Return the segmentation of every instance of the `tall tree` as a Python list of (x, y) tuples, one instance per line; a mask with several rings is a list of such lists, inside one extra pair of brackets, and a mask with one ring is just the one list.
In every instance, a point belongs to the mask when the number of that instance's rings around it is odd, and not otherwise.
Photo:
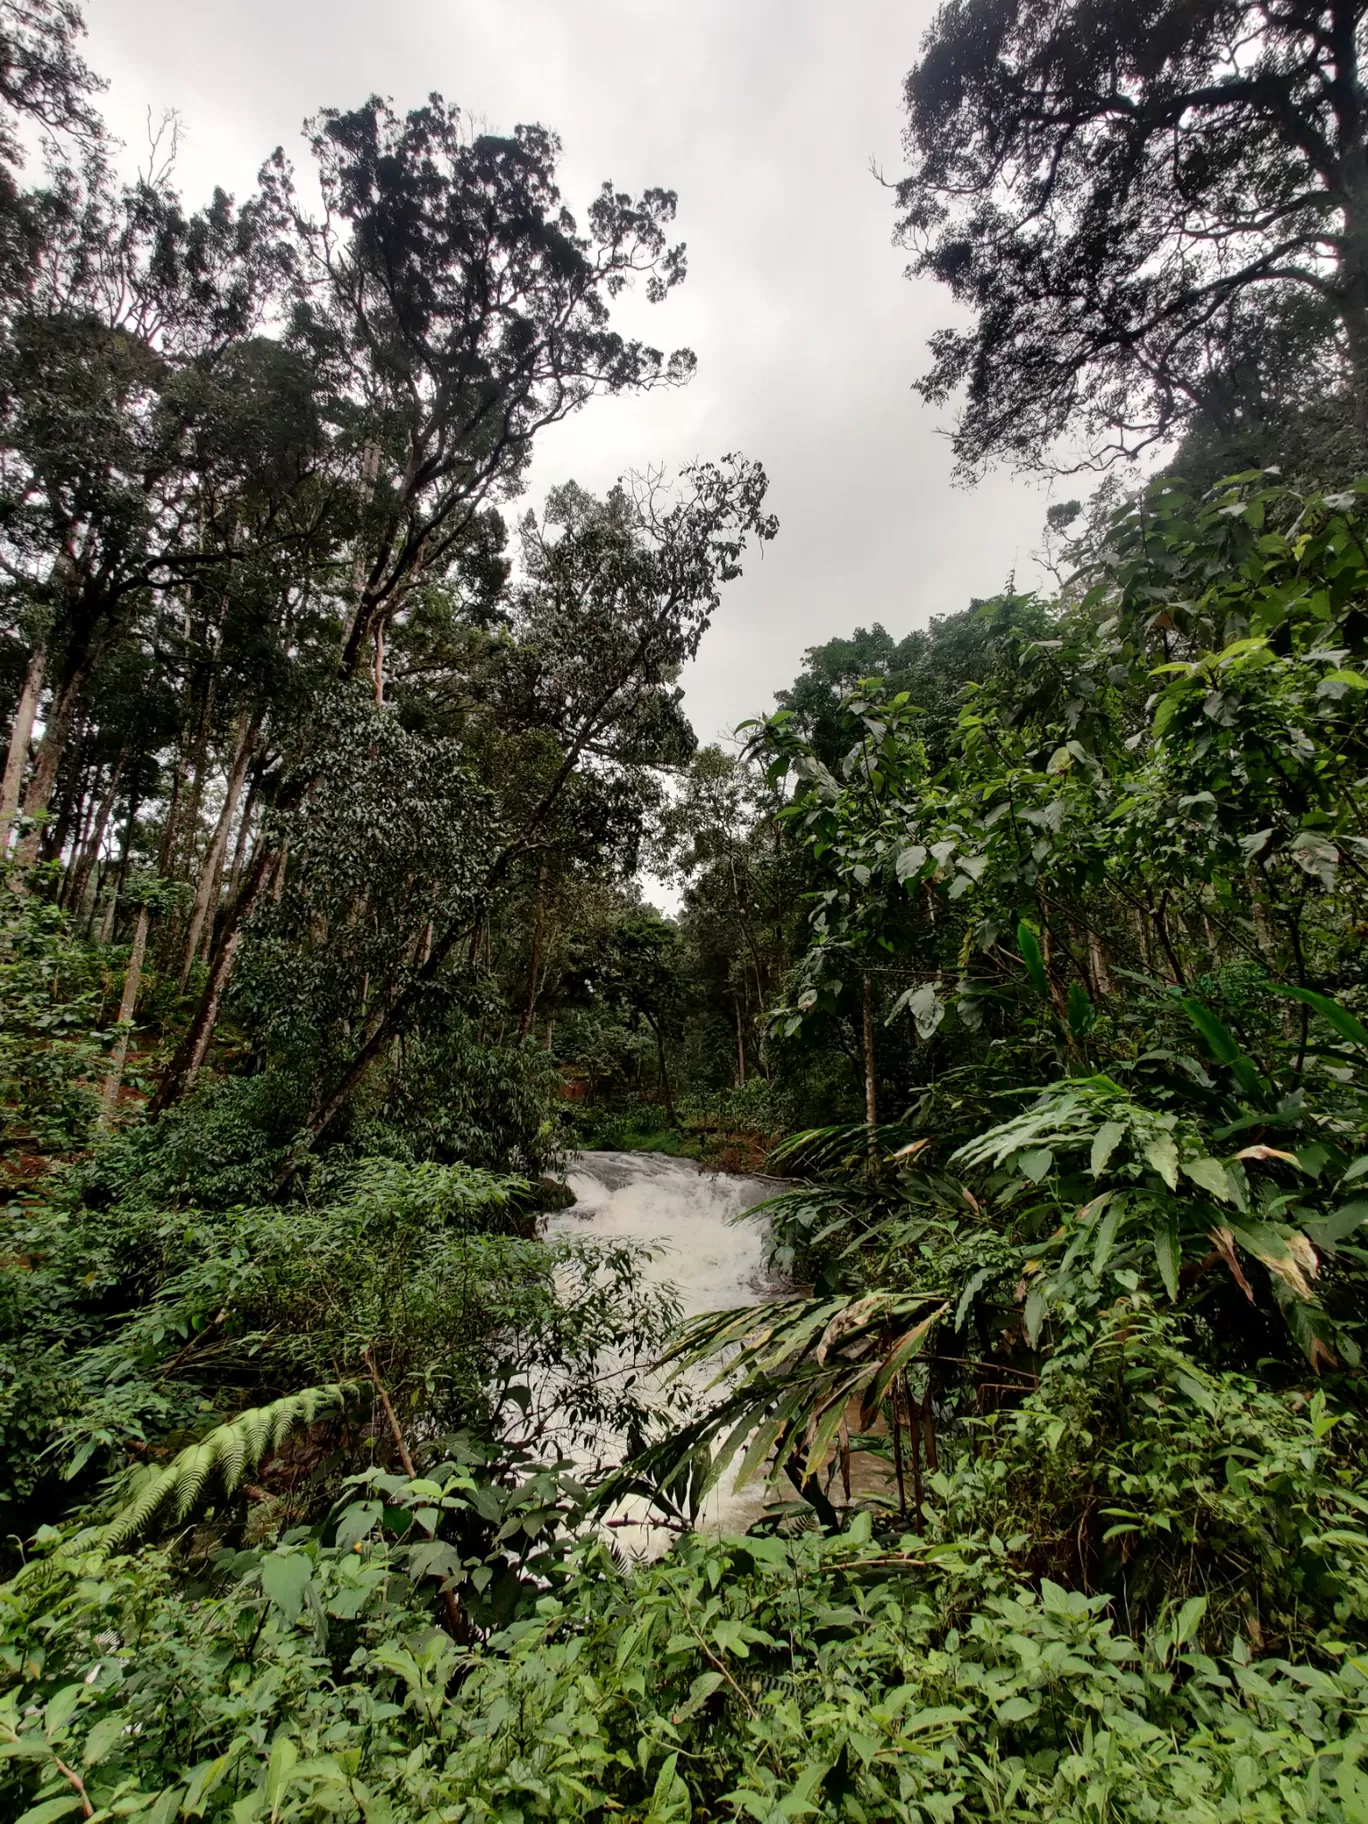
[[(489, 899), (536, 843), (580, 768), (620, 763), (639, 755), (643, 724), (658, 716), (664, 688), (697, 650), (727, 583), (739, 576), (747, 542), (772, 539), (778, 524), (763, 508), (768, 483), (760, 465), (732, 455), (721, 462), (692, 464), (676, 490), (654, 475), (632, 490), (620, 485), (601, 503), (573, 485), (553, 492), (546, 521), (524, 523), (524, 549), (529, 579), (516, 615), (560, 750), (540, 792), (497, 848), (473, 896)], [(331, 1090), (319, 1100), (308, 1125), (314, 1141), (332, 1135), (360, 1084), (438, 983), (446, 964), (472, 925), (464, 909), (435, 926), (423, 958), (373, 1011), (363, 1036)]]
[(301, 208), (288, 167), (278, 154), (269, 179), (294, 217), (301, 252), (302, 310), (324, 326), (336, 352), (340, 413), (356, 444), (361, 515), (342, 662), (350, 676), (364, 669), (408, 590), (423, 577), (440, 576), (489, 502), (516, 493), (538, 431), (578, 410), (591, 396), (685, 380), (694, 366), (688, 350), (667, 357), (611, 327), (609, 305), (636, 274), (645, 277), (647, 296), (656, 302), (685, 277), (684, 249), (665, 240), (677, 199), (657, 188), (636, 199), (605, 184), (588, 211), (588, 234), (581, 233), (554, 183), (559, 141), (539, 126), (519, 127), (510, 138), (472, 133), (463, 112), (437, 98), (400, 118), (376, 97), (352, 112), (327, 111), (311, 124), (311, 142), (326, 209), (320, 222)]
[(1368, 425), (1368, 98), (1363, 79), (1366, 6), (1358, 0), (983, 0), (947, 0), (906, 83), (910, 171), (898, 187), (901, 232), (916, 254), (911, 272), (940, 279), (972, 314), (970, 326), (938, 331), (920, 393), (934, 404), (963, 395), (954, 444), (962, 469), (972, 474), (997, 457), (1025, 467), (1049, 462), (1058, 439), (1078, 437), (1088, 460), (1140, 449), (1201, 414), (1232, 417), (1251, 399), (1347, 390), (1361, 426)]

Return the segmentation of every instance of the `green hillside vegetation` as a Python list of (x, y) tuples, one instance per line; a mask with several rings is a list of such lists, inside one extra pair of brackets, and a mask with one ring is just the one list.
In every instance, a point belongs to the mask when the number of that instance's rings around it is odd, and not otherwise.
[[(1363, 7), (949, 3), (907, 84), (909, 170), (897, 202), (914, 261), (967, 307), (934, 345), (924, 395), (959, 402), (958, 460), (1068, 469), (1138, 444), (1164, 457), (1049, 511), (1052, 588), (942, 605), (910, 632), (881, 604), (835, 604), (849, 623), (730, 747), (698, 745), (678, 682), (735, 580), (778, 530), (759, 463), (734, 453), (591, 494), (570, 480), (513, 516), (539, 431), (604, 396), (686, 383), (694, 363), (619, 333), (614, 300), (632, 282), (661, 306), (687, 274), (671, 192), (603, 190), (572, 216), (545, 128), (487, 135), (439, 97), (406, 115), (375, 99), (308, 124), (308, 182), (277, 153), (250, 198), (184, 204), (169, 165), (124, 185), (65, 0), (0, 0), (0, 682), (11, 729), (0, 797), (0, 1815), (21, 1824), (445, 1824), (541, 1820), (1364, 1824), (1368, 1817), (1368, 312), (1357, 172), (1368, 133)], [(631, 1244), (540, 1236), (580, 1146), (654, 1148), (782, 1178), (761, 1213), (780, 1296), (685, 1321)], [(765, 1516), (743, 1537), (700, 1529), (704, 1499), (726, 1470), (768, 1488)], [(652, 1502), (673, 1543), (654, 1563), (629, 1563), (604, 1515), (627, 1493)], [(671, 917), (647, 903), (644, 872), (677, 889)]]

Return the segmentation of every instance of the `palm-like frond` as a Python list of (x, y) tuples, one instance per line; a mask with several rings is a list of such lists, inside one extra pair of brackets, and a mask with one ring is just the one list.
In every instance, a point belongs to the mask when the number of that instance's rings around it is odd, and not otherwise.
[(168, 1508), (173, 1522), (182, 1521), (199, 1499), (207, 1483), (216, 1475), (226, 1493), (231, 1491), (297, 1426), (312, 1423), (319, 1415), (339, 1409), (358, 1392), (358, 1383), (346, 1382), (307, 1388), (261, 1407), (248, 1409), (214, 1430), (147, 1477), (134, 1496), (103, 1531), (99, 1542), (108, 1549), (120, 1546), (145, 1531), (154, 1518)]
[(1114, 1102), (1125, 1102), (1124, 1092), (1107, 1079), (1091, 1079), (1050, 1086), (1042, 1090), (1032, 1106), (1010, 1120), (986, 1129), (952, 1154), (950, 1163), (972, 1167), (998, 1167), (1015, 1152), (1043, 1146), (1081, 1149), (1089, 1143)]
[(855, 1297), (792, 1299), (699, 1316), (683, 1327), (665, 1358), (683, 1372), (719, 1357), (724, 1358), (710, 1386), (722, 1395), (703, 1417), (635, 1460), (628, 1472), (638, 1492), (646, 1482), (694, 1506), (745, 1447), (735, 1486), (742, 1487), (768, 1462), (770, 1479), (790, 1471), (805, 1483), (825, 1466), (852, 1402), (859, 1399), (859, 1427), (866, 1430), (874, 1421), (895, 1380), (921, 1352), (950, 1303), (943, 1294), (911, 1294), (881, 1291)]
[(769, 1156), (769, 1163), (816, 1172), (844, 1168), (868, 1162), (871, 1156), (883, 1161), (916, 1140), (915, 1129), (905, 1122), (871, 1124), (866, 1123), (842, 1124), (804, 1130), (792, 1135), (773, 1149)]

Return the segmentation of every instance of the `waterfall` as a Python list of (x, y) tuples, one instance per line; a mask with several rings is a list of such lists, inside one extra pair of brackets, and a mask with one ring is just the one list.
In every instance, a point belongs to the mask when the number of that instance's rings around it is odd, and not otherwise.
[[(586, 1152), (575, 1156), (565, 1178), (577, 1202), (546, 1220), (547, 1236), (589, 1235), (618, 1242), (641, 1242), (653, 1250), (646, 1277), (673, 1285), (686, 1315), (753, 1304), (783, 1291), (766, 1269), (764, 1224), (733, 1220), (775, 1192), (774, 1181), (705, 1171), (690, 1160), (639, 1152)], [(742, 1531), (759, 1516), (765, 1500), (764, 1484), (753, 1482), (738, 1494), (728, 1473), (710, 1494), (698, 1521), (710, 1531)], [(654, 1556), (667, 1547), (671, 1536), (663, 1528), (644, 1523), (616, 1527), (613, 1537), (634, 1556)], [(647, 1514), (646, 1504), (634, 1501), (617, 1516), (619, 1520)], [(695, 1377), (700, 1388), (712, 1377), (707, 1368)]]

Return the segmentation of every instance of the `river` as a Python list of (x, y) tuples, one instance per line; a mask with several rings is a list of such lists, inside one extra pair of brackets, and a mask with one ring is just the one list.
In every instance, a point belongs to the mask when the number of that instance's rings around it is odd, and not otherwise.
[[(546, 1220), (546, 1234), (586, 1234), (614, 1241), (646, 1243), (654, 1252), (646, 1270), (648, 1278), (672, 1283), (686, 1315), (753, 1304), (782, 1291), (766, 1270), (763, 1221), (735, 1221), (736, 1216), (776, 1193), (776, 1181), (705, 1171), (689, 1160), (642, 1152), (588, 1152), (575, 1155), (565, 1176), (577, 1202)], [(728, 1474), (710, 1494), (699, 1522), (709, 1531), (742, 1531), (760, 1515), (767, 1492), (758, 1481), (737, 1493)], [(614, 1529), (618, 1542), (632, 1556), (653, 1556), (667, 1547), (671, 1534), (645, 1520), (646, 1504), (636, 1502), (615, 1517), (641, 1522)], [(702, 1370), (697, 1381), (705, 1384), (711, 1373)]]

